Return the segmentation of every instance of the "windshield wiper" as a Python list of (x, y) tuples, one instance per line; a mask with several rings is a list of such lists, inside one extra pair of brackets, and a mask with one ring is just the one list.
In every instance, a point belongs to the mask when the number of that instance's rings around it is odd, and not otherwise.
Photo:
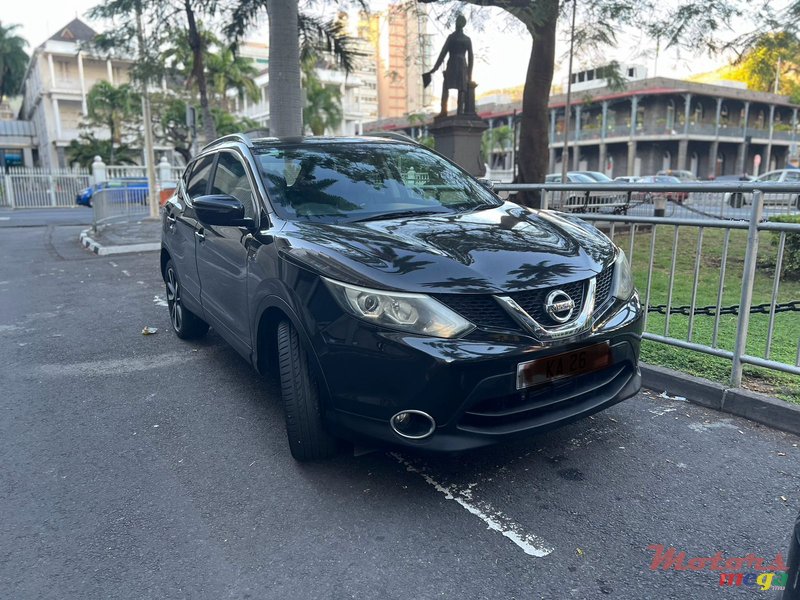
[(421, 210), (408, 210), (375, 214), (351, 220), (351, 222), (360, 222), (382, 220), (386, 220), (405, 217), (410, 217), (435, 214), (448, 214), (452, 212), (448, 210), (437, 210), (423, 209)]

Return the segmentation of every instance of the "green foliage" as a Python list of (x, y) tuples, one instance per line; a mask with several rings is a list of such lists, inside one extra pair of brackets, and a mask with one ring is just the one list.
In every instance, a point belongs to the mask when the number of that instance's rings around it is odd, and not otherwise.
[[(787, 233), (785, 243), (782, 269), (784, 277), (796, 280), (800, 280), (800, 233)], [(800, 224), (800, 215), (782, 215), (770, 218), (770, 221), (774, 222)], [(780, 234), (773, 231), (770, 241), (772, 248), (778, 250)], [(771, 261), (774, 267), (776, 259)]]
[(309, 128), (314, 136), (324, 135), (327, 130), (332, 130), (338, 127), (342, 122), (343, 114), (341, 103), (341, 92), (338, 87), (328, 86), (322, 83), (317, 76), (315, 70), (316, 60), (313, 56), (303, 61), (302, 68), (303, 81), (306, 94), (306, 105), (303, 109), (303, 120), (304, 126)]
[(241, 133), (258, 128), (258, 123), (248, 118), (238, 117), (219, 108), (212, 108), (212, 113), (217, 131), (220, 136), (236, 133)]
[(484, 162), (489, 162), (494, 152), (499, 151), (504, 152), (510, 148), (513, 141), (513, 131), (508, 125), (505, 125), (485, 130), (482, 135), (481, 146), (481, 154)]
[(728, 76), (734, 79), (747, 83), (749, 89), (767, 92), (773, 91), (779, 62), (780, 68), (779, 92), (795, 97), (800, 97), (800, 82), (797, 77), (800, 70), (800, 40), (792, 32), (785, 31), (776, 33), (765, 34), (757, 37), (750, 48), (737, 60), (733, 69)]
[(70, 164), (77, 163), (82, 167), (90, 168), (95, 156), (99, 156), (107, 164), (134, 164), (139, 152), (124, 144), (114, 147), (112, 152), (112, 141), (108, 139), (97, 139), (92, 133), (81, 133), (78, 140), (72, 140), (66, 150), (67, 159)]
[(435, 149), (435, 139), (432, 135), (428, 134), (426, 135), (422, 135), (415, 140), (420, 144), (421, 144), (431, 149)]
[(4, 26), (0, 21), (0, 102), (7, 96), (12, 96), (18, 93), (23, 82), (28, 60), (28, 56), (25, 50), (28, 42), (14, 32), (20, 25), (12, 25)]
[(114, 165), (117, 158), (115, 154), (115, 147), (121, 145), (123, 132), (132, 128), (140, 118), (140, 98), (129, 84), (123, 84), (117, 87), (106, 81), (99, 81), (92, 87), (87, 96), (87, 122), (83, 125), (106, 127), (110, 132), (110, 148), (109, 163)]

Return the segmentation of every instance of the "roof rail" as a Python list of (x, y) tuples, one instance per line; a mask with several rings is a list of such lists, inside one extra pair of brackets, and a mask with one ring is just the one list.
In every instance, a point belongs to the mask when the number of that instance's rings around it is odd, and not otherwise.
[(202, 148), (201, 153), (220, 144), (228, 142), (240, 142), (252, 148), (252, 142), (245, 134), (237, 133), (225, 135), (207, 144)]
[(377, 132), (371, 132), (363, 135), (367, 137), (375, 137), (388, 139), (405, 142), (412, 143), (416, 145), (421, 145), (416, 140), (405, 134), (397, 132), (389, 131), (381, 131)]
[(221, 137), (204, 146), (201, 151), (204, 151), (222, 143), (233, 142), (240, 142), (251, 148), (253, 147), (253, 141), (260, 139), (269, 139), (274, 140), (279, 138), (269, 136), (267, 129), (254, 129), (246, 132), (230, 134)]

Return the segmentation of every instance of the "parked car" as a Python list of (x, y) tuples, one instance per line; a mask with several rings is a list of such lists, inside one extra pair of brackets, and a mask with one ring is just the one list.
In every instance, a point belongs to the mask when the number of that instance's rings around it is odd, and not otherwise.
[(101, 190), (112, 190), (110, 197), (112, 202), (118, 202), (139, 203), (146, 204), (148, 195), (148, 180), (139, 178), (120, 178), (99, 183), (80, 190), (76, 196), (75, 200), (76, 204), (84, 206), (91, 207), (94, 194)]
[(653, 176), (645, 176), (638, 179), (637, 183), (642, 185), (642, 191), (638, 194), (637, 198), (645, 202), (651, 203), (660, 198), (680, 204), (684, 203), (689, 198), (689, 193), (682, 191), (650, 191), (645, 188), (649, 185), (662, 185), (681, 184), (681, 180), (674, 176), (658, 175)]
[(613, 181), (621, 183), (635, 183), (640, 181), (641, 177), (637, 176), (619, 176), (615, 177)]
[(545, 430), (590, 415), (636, 393), (640, 386), (638, 361), (643, 312), (625, 254), (598, 230), (573, 216), (532, 210), (500, 199), (455, 164), (413, 142), (364, 137), (353, 138), (255, 139), (233, 134), (207, 145), (192, 161), (163, 213), (161, 263), (172, 330), (182, 339), (203, 336), (210, 326), (260, 372), (276, 369), (280, 381), (291, 455), (300, 460), (319, 459), (334, 452), (337, 437), (438, 451), (459, 451)]
[(575, 173), (583, 174), (584, 175), (599, 183), (609, 183), (613, 181), (612, 179), (605, 174), (601, 172), (595, 171), (576, 171)]
[(709, 182), (718, 183), (747, 182), (753, 181), (754, 177), (750, 175), (746, 174), (740, 174), (738, 175), (721, 175), (714, 177), (714, 179), (709, 180)]
[[(588, 199), (585, 192), (555, 191), (551, 192), (551, 204), (553, 208), (570, 212), (582, 212), (595, 211), (605, 208), (610, 209), (615, 213), (626, 213), (629, 205), (627, 194), (620, 192), (594, 190), (589, 192)], [(599, 172), (581, 171), (568, 171), (567, 176), (567, 183), (594, 184), (611, 182), (610, 178)], [(552, 173), (545, 176), (545, 183), (562, 183), (562, 173)], [(607, 181), (601, 181), (598, 177), (605, 177)]]
[(666, 170), (657, 171), (656, 176), (669, 176), (677, 178), (680, 182), (687, 183), (692, 183), (700, 181), (692, 172), (687, 170), (668, 169)]
[[(751, 180), (752, 183), (780, 184), (796, 184), (800, 190), (800, 169), (794, 168), (786, 168), (767, 172)], [(765, 191), (763, 195), (764, 205), (787, 206), (800, 209), (800, 193), (780, 192), (773, 192)], [(726, 192), (723, 202), (735, 208), (739, 208), (752, 202), (751, 193), (745, 192)]]

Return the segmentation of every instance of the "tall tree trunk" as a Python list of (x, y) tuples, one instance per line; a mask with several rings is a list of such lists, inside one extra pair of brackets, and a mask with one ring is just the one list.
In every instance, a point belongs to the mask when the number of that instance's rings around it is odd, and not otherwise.
[[(558, 0), (548, 0), (542, 3), (546, 17), (528, 26), (533, 38), (531, 52), (523, 94), (519, 147), (517, 158), (518, 166), (517, 183), (543, 183), (549, 164), (549, 137), (548, 104), (554, 69), (558, 7)], [(542, 204), (539, 192), (526, 192), (518, 195), (517, 201), (537, 209)]]
[(115, 135), (116, 135), (114, 122), (113, 119), (109, 121), (110, 137), (110, 149), (109, 164), (114, 166), (115, 154)]
[(270, 133), (276, 136), (302, 136), (302, 113), (300, 61), (298, 30), (298, 0), (267, 0), (267, 6), (269, 21), (269, 89)]
[(187, 17), (188, 31), (188, 40), (193, 56), (193, 70), (198, 86), (200, 98), (200, 104), (203, 120), (203, 127), (206, 138), (206, 142), (209, 143), (217, 137), (216, 129), (212, 114), (209, 106), (207, 85), (204, 61), (204, 50), (202, 40), (199, 33), (191, 0), (184, 0), (184, 6)]

